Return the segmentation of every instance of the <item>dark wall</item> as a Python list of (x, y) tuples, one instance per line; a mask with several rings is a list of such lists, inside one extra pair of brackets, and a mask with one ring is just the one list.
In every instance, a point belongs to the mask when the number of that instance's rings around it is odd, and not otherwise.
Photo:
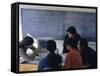
[(64, 28), (65, 26), (65, 30), (66, 32), (66, 28), (67, 28), (72, 25), (73, 26), (75, 26), (77, 30), (77, 32), (83, 37), (88, 39), (86, 40), (92, 41), (96, 41), (96, 14), (90, 13), (85, 13), (71, 12), (67, 12), (64, 21), (65, 19), (64, 23), (65, 21)]
[(22, 27), (23, 35), (25, 36), (26, 33), (28, 33), (32, 35), (32, 36), (37, 38), (40, 37), (51, 37), (55, 39), (63, 39), (65, 35), (66, 31), (66, 29), (70, 26), (75, 26), (77, 30), (77, 31), (81, 36), (86, 38), (90, 41), (96, 41), (96, 14), (94, 13), (87, 13), (71, 12), (59, 11), (41, 10), (24, 9), (23, 9), (22, 10)]

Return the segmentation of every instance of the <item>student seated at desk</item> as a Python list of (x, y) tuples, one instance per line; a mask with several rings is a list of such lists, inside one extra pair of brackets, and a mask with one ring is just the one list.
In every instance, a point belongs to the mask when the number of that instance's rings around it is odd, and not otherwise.
[(58, 70), (62, 68), (61, 64), (62, 66), (62, 58), (59, 54), (55, 54), (56, 46), (56, 45), (55, 41), (51, 40), (50, 39), (47, 43), (47, 49), (49, 52), (49, 54), (43, 59), (39, 62), (39, 66), (38, 69), (39, 71), (46, 70)]
[(87, 69), (88, 68), (96, 68), (97, 66), (97, 58), (96, 51), (89, 47), (88, 48), (88, 43), (86, 39), (83, 38), (79, 40), (77, 45), (78, 47), (79, 52), (80, 51), (83, 61), (84, 65), (88, 65)]
[(64, 69), (77, 69), (85, 67), (86, 66), (83, 66), (82, 58), (81, 57), (80, 52), (78, 52), (77, 47), (77, 42), (73, 39), (69, 41), (68, 42), (66, 46), (69, 51), (66, 56), (65, 64), (64, 65)]
[[(33, 38), (32, 38), (28, 36), (24, 37), (23, 39), (19, 44), (19, 58), (20, 58), (24, 59), (21, 61), (20, 59), (20, 63), (27, 63), (32, 60), (34, 60), (35, 56), (38, 55), (36, 51), (36, 49), (33, 45), (34, 41)], [(27, 51), (27, 49), (29, 49), (33, 51), (33, 54), (30, 56), (26, 53)]]

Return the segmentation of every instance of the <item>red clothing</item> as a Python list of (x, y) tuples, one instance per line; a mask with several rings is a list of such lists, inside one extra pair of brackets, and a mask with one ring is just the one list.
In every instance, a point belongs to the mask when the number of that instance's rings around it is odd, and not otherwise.
[(64, 68), (67, 69), (73, 69), (82, 68), (83, 66), (83, 64), (82, 59), (80, 53), (76, 50), (74, 50), (72, 51), (67, 54), (65, 63)]

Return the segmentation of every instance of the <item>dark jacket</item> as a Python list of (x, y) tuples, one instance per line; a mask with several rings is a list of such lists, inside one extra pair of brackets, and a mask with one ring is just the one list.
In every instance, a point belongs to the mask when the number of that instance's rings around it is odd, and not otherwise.
[(61, 67), (62, 61), (62, 57), (60, 55), (52, 53), (49, 54), (43, 59), (39, 62), (38, 70), (41, 70), (39, 71), (44, 70), (57, 70), (61, 69), (62, 65)]
[(66, 47), (67, 42), (71, 39), (74, 39), (76, 42), (77, 43), (81, 37), (80, 36), (79, 34), (75, 34), (72, 38), (68, 38), (68, 35), (65, 36), (63, 46), (63, 53), (68, 53), (68, 51)]
[(91, 65), (87, 68), (96, 68), (97, 66), (97, 55), (96, 51), (95, 51), (91, 48), (89, 47), (85, 47), (87, 48), (82, 49), (81, 54), (83, 61), (84, 65), (90, 64), (88, 65)]
[(19, 48), (22, 48), (26, 53), (26, 50), (29, 49), (25, 47), (22, 43), (21, 41), (19, 44)]

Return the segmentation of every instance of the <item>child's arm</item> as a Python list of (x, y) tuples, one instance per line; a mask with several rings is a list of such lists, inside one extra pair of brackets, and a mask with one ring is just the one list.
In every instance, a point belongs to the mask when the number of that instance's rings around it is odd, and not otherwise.
[(38, 48), (37, 48), (34, 46), (31, 47), (31, 48), (33, 51), (34, 55), (38, 56), (38, 52), (37, 54), (38, 50), (39, 52)]

